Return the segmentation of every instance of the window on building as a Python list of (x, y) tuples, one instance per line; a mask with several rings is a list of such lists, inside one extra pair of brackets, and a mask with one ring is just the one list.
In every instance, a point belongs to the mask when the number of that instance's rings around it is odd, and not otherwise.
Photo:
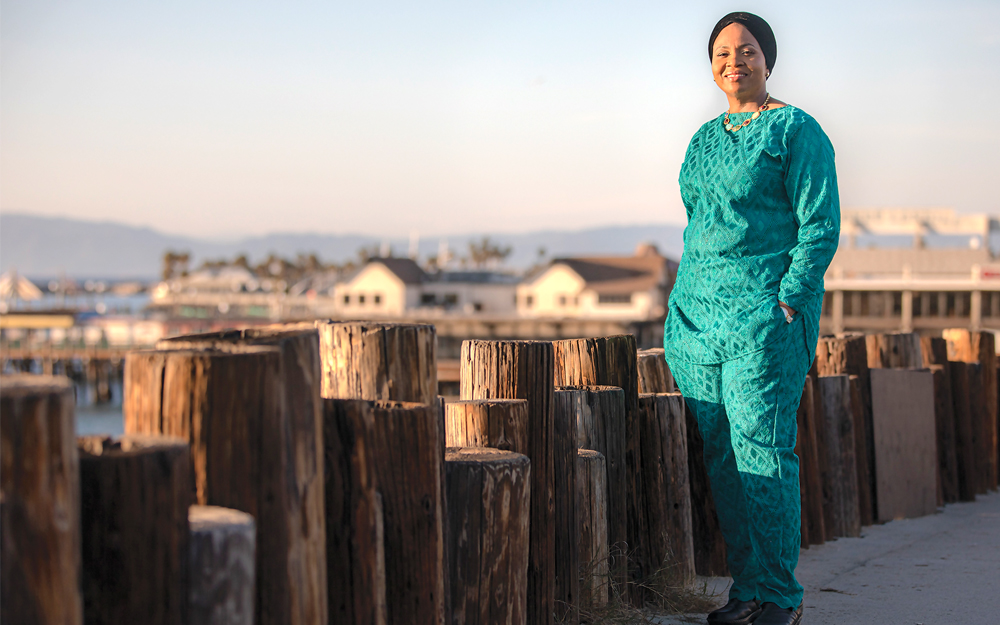
[(525, 298), (525, 306), (530, 309), (533, 305), (533, 299), (534, 299), (532, 295), (527, 295)]
[(577, 296), (576, 295), (573, 299), (573, 305), (575, 306), (579, 306), (579, 297)]
[(359, 294), (357, 297), (359, 306), (360, 305), (364, 305), (366, 301), (366, 296), (363, 294)]
[(631, 294), (599, 294), (598, 299), (598, 304), (630, 304), (632, 298)]
[(454, 293), (449, 293), (443, 295), (443, 301), (444, 305), (448, 306), (452, 306), (458, 304), (458, 295)]
[(558, 296), (558, 300), (559, 306), (564, 307), (567, 305), (567, 297), (564, 295)]
[(474, 302), (473, 304), (473, 308), (475, 312), (481, 312), (483, 309), (483, 304), (480, 302)]
[(436, 304), (436, 298), (435, 294), (431, 293), (422, 293), (420, 301), (421, 305), (430, 306)]
[(343, 297), (343, 304), (345, 305), (349, 305), (351, 299), (349, 294), (345, 294)]
[(373, 297), (373, 301), (376, 306), (380, 305), (382, 301), (381, 294), (375, 294)]

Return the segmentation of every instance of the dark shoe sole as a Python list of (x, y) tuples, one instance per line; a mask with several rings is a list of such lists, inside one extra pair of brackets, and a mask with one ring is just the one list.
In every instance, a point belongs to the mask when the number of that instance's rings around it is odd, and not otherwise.
[(751, 625), (756, 618), (761, 614), (762, 610), (763, 609), (760, 608), (746, 617), (742, 619), (736, 620), (707, 619), (708, 625)]

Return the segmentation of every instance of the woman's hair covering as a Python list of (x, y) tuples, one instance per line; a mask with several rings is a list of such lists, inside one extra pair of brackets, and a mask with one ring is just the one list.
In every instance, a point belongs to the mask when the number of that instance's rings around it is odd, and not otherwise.
[(713, 49), (714, 43), (721, 31), (730, 24), (737, 23), (745, 27), (757, 40), (764, 56), (767, 69), (771, 70), (775, 63), (777, 52), (776, 41), (772, 29), (765, 20), (758, 16), (747, 12), (733, 12), (723, 17), (715, 26), (711, 34), (708, 45), (709, 58), (713, 59)]

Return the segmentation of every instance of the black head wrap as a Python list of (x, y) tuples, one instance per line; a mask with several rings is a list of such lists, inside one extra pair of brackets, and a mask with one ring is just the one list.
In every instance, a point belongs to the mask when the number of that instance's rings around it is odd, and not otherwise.
[(758, 42), (765, 59), (765, 63), (768, 70), (773, 68), (777, 54), (776, 41), (771, 28), (765, 20), (756, 15), (746, 12), (733, 12), (723, 17), (715, 26), (711, 34), (708, 46), (708, 53), (711, 60), (713, 56), (713, 49), (714, 43), (721, 31), (730, 24), (737, 23), (745, 27), (755, 38)]

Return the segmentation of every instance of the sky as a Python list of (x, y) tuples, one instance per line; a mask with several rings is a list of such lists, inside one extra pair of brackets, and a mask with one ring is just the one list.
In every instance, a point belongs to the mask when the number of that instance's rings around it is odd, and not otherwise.
[(766, 18), (777, 35), (778, 57), (768, 86), (773, 96), (802, 108), (820, 121), (836, 148), (842, 206), (949, 206), (966, 213), (1000, 213), (995, 181), (1000, 175), (1000, 2), (993, 0), (678, 2), (251, 2), (91, 2), (3, 0), (0, 4), (0, 211), (122, 222), (172, 233), (224, 239), (273, 232), (356, 233), (392, 236), (525, 231), (686, 221), (676, 181), (687, 143), (699, 126), (723, 112), (727, 102), (712, 80), (706, 40), (717, 18), (732, 10), (748, 10)]

